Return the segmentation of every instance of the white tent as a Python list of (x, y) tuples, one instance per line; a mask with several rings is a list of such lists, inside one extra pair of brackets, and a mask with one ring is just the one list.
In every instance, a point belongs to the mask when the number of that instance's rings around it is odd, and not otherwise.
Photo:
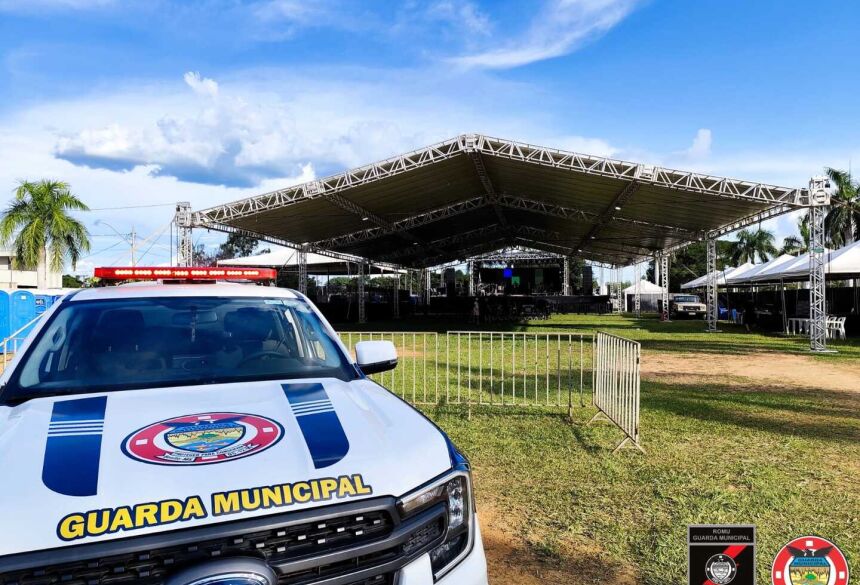
[(752, 265), (747, 269), (742, 272), (736, 272), (726, 279), (726, 284), (730, 285), (741, 284), (749, 284), (759, 275), (767, 271), (776, 270), (790, 262), (796, 261), (796, 257), (784, 254), (770, 260), (762, 264)]
[(638, 285), (640, 297), (640, 310), (648, 312), (658, 311), (658, 299), (662, 297), (663, 288), (653, 283), (643, 279), (635, 283), (623, 290), (626, 311), (635, 311), (635, 297), (637, 286)]
[[(679, 287), (683, 290), (687, 290), (699, 288), (703, 288), (707, 286), (707, 275), (705, 275), (683, 284)], [(718, 284), (725, 284), (726, 275), (727, 275), (738, 269), (735, 267), (727, 267), (722, 270), (716, 272)]]
[[(824, 271), (828, 278), (852, 278), (860, 275), (860, 241), (836, 250), (826, 252), (824, 257), (825, 263)], [(809, 280), (809, 254), (800, 257), (779, 273), (778, 277), (787, 280)]]
[[(647, 280), (643, 279), (638, 283), (640, 295), (645, 294), (662, 294), (663, 288)], [(634, 284), (623, 290), (624, 294), (634, 295), (638, 285)]]
[(729, 284), (731, 279), (738, 275), (742, 274), (750, 269), (755, 266), (751, 262), (747, 262), (737, 267), (732, 269), (728, 269), (724, 270), (722, 274), (718, 279), (718, 285), (725, 285)]

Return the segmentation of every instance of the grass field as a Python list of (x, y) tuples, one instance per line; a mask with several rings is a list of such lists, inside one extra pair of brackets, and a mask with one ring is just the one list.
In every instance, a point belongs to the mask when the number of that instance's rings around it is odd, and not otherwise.
[[(746, 332), (729, 324), (725, 333), (704, 334), (701, 322), (660, 323), (656, 320), (614, 316), (564, 316), (511, 328), (523, 331), (568, 331), (588, 333), (598, 328), (640, 341), (643, 349), (642, 434), (647, 456), (630, 451), (610, 454), (622, 433), (608, 424), (585, 426), (595, 409), (575, 407), (571, 424), (564, 408), (476, 409), (468, 420), (461, 408), (445, 405), (425, 407), (426, 412), (445, 429), (471, 459), (475, 469), (479, 510), (487, 526), (491, 573), (496, 583), (681, 583), (686, 581), (686, 525), (693, 523), (752, 523), (758, 526), (759, 546), (757, 561), (759, 582), (768, 582), (771, 561), (779, 546), (801, 534), (818, 534), (839, 543), (857, 572), (860, 542), (860, 343), (836, 342), (839, 354), (809, 357), (804, 340)], [(373, 323), (371, 329), (409, 328), (444, 331), (463, 324), (420, 322)]]

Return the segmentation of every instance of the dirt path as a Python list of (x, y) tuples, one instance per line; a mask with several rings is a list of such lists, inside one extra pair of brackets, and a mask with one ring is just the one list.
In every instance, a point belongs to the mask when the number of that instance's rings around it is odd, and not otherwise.
[(558, 558), (541, 555), (530, 548), (521, 535), (514, 532), (492, 506), (479, 504), (479, 513), (483, 540), (488, 566), (490, 585), (568, 585), (574, 582), (589, 583), (600, 583), (606, 585), (634, 585), (638, 583), (632, 568), (620, 566), (608, 559), (606, 554), (596, 548), (565, 546)]
[[(809, 356), (766, 353), (751, 354), (740, 357), (717, 354), (677, 352), (645, 352), (642, 361), (642, 378), (681, 384), (718, 384), (727, 388), (787, 389), (796, 388), (850, 393), (860, 399), (860, 363), (822, 361)], [(632, 585), (637, 583), (635, 568), (616, 564), (595, 545), (564, 544), (558, 556), (542, 555), (528, 544), (527, 536), (511, 527), (504, 513), (498, 513), (491, 504), (479, 501), (479, 511), (491, 585), (569, 584), (574, 575), (578, 582), (611, 585)]]
[(704, 353), (684, 353), (646, 352), (643, 356), (641, 366), (642, 375), (647, 378), (670, 381), (681, 384), (700, 383), (718, 383), (729, 387), (757, 383), (773, 388), (804, 388), (843, 392), (860, 393), (860, 363), (836, 362), (825, 362), (810, 356), (767, 353), (753, 353), (739, 357)]

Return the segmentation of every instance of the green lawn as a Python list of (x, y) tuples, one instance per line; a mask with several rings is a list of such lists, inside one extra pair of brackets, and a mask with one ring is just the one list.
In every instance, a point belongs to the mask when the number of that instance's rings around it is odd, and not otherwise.
[[(368, 323), (363, 325), (350, 324), (334, 328), (353, 331), (435, 331), (440, 332), (463, 329), (538, 332), (542, 331), (584, 333), (589, 334), (597, 330), (613, 333), (641, 342), (643, 350), (666, 351), (678, 351), (683, 348), (692, 351), (731, 354), (741, 354), (751, 351), (771, 351), (808, 354), (809, 338), (757, 331), (748, 334), (742, 326), (723, 322), (719, 325), (721, 332), (716, 334), (706, 333), (704, 321), (698, 320), (682, 320), (662, 323), (653, 315), (644, 315), (640, 320), (630, 315), (555, 315), (544, 321), (532, 321), (526, 324), (495, 324), (479, 327), (456, 320), (417, 317), (410, 319)], [(860, 337), (846, 340), (828, 340), (828, 345), (838, 351), (834, 354), (822, 354), (816, 357), (826, 360), (847, 360), (860, 358)]]
[[(566, 408), (474, 409), (470, 420), (461, 408), (445, 405), (425, 407), (426, 412), (447, 431), (474, 463), (479, 504), (504, 512), (501, 520), (551, 564), (573, 555), (610, 567), (633, 567), (642, 583), (683, 583), (686, 578), (686, 525), (692, 523), (752, 523), (758, 525), (759, 549), (757, 561), (759, 583), (768, 582), (771, 562), (777, 549), (792, 538), (806, 533), (825, 536), (840, 545), (857, 572), (860, 548), (860, 393), (763, 386), (720, 379), (707, 385), (642, 380), (642, 433), (647, 456), (632, 451), (610, 454), (622, 434), (607, 423), (585, 426), (595, 409), (575, 407), (573, 424), (566, 420)], [(572, 315), (515, 327), (519, 330), (588, 332), (601, 329), (641, 341), (644, 361), (657, 352), (706, 352), (726, 354), (727, 359), (741, 359), (752, 351), (806, 353), (804, 340), (748, 333), (729, 325), (724, 333), (704, 334), (701, 322), (660, 323), (653, 319)], [(855, 360), (860, 354), (860, 343), (849, 341), (835, 344), (841, 353), (820, 357), (814, 366), (826, 368), (830, 360)], [(373, 323), (368, 329), (448, 330), (450, 323)]]

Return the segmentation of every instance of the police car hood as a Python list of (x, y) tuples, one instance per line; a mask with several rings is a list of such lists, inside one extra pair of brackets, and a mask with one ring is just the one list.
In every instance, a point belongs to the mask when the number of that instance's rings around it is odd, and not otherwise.
[(422, 415), (368, 379), (345, 383), (335, 379), (274, 381), (151, 389), (67, 397), (33, 399), (15, 407), (0, 407), (0, 459), (3, 467), (0, 485), (0, 515), (7, 530), (0, 531), (0, 555), (128, 537), (381, 496), (401, 496), (452, 468), (447, 438)]

